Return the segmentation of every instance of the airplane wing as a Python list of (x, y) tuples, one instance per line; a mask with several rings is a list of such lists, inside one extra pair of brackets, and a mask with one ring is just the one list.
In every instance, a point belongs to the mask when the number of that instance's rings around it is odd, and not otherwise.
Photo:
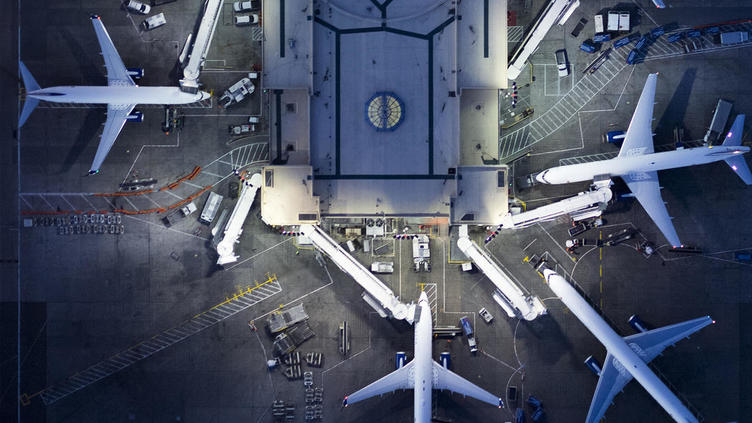
[(660, 189), (658, 179), (657, 172), (654, 171), (650, 172), (639, 172), (631, 173), (622, 176), (622, 178), (642, 206), (672, 246), (680, 246), (681, 243), (672, 222), (660, 193)]
[(107, 71), (108, 85), (120, 85), (131, 86), (136, 85), (130, 76), (128, 75), (127, 70), (114, 45), (110, 37), (99, 16), (93, 14), (91, 19), (100, 47)]
[(393, 392), (399, 389), (412, 389), (414, 386), (414, 379), (413, 374), (414, 360), (359, 390), (345, 397), (344, 404), (346, 406), (377, 395), (382, 395), (389, 392)]
[(490, 393), (458, 375), (452, 372), (433, 360), (432, 362), (433, 370), (433, 389), (448, 390), (452, 392), (471, 397), (483, 402), (499, 407), (503, 407), (502, 399)]
[(714, 322), (710, 316), (703, 317), (679, 323), (624, 337), (625, 342), (647, 363), (660, 354), (667, 347), (672, 345)]
[(634, 113), (618, 156), (621, 157), (654, 153), (654, 150), (651, 125), (652, 127), (654, 100), (656, 88), (657, 74), (650, 74), (646, 82)]
[(89, 174), (94, 174), (98, 172), (100, 167), (108, 154), (117, 137), (125, 123), (128, 116), (136, 105), (135, 104), (125, 105), (109, 104), (107, 110), (107, 117), (95, 157), (90, 169)]
[(598, 423), (602, 418), (615, 397), (632, 378), (631, 374), (623, 369), (621, 363), (609, 354), (607, 354), (593, 398), (590, 407), (585, 423)]

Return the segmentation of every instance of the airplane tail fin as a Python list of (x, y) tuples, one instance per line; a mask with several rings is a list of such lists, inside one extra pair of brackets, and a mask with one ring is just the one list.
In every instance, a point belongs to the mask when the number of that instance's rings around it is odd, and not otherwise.
[[(35, 91), (41, 88), (30, 72), (26, 67), (23, 62), (19, 61), (19, 67), (27, 94), (29, 91)], [(25, 122), (39, 103), (39, 99), (32, 98), (27, 96), (25, 100), (21, 115), (19, 119), (18, 127), (22, 127)]]
[[(726, 162), (737, 175), (748, 185), (752, 185), (752, 174), (742, 154), (725, 160)], [(745, 115), (741, 114), (736, 116), (736, 118), (722, 145), (725, 146), (737, 146), (741, 145), (742, 134), (744, 125)]]

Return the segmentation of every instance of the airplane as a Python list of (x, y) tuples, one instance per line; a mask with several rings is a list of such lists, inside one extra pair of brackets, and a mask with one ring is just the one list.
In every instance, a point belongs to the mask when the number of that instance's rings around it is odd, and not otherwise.
[(27, 93), (22, 113), (19, 119), (19, 128), (23, 125), (41, 100), (59, 103), (74, 103), (107, 104), (107, 117), (96, 154), (88, 174), (92, 175), (97, 173), (126, 121), (135, 117), (131, 112), (137, 104), (157, 104), (161, 105), (188, 104), (210, 98), (210, 94), (201, 90), (196, 93), (183, 92), (177, 87), (140, 87), (136, 85), (118, 53), (107, 31), (98, 15), (92, 15), (91, 19), (104, 59), (108, 82), (108, 86), (62, 86), (41, 88), (23, 62), (18, 63)]
[(654, 153), (651, 125), (657, 77), (657, 73), (649, 75), (637, 105), (618, 156), (612, 159), (550, 168), (539, 173), (534, 177), (538, 182), (546, 184), (564, 184), (617, 176), (623, 179), (632, 192), (631, 196), (636, 198), (674, 248), (682, 245), (674, 227), (660, 193), (657, 171), (709, 163), (724, 160), (748, 186), (752, 183), (752, 174), (742, 155), (751, 149), (741, 144), (745, 115), (738, 115), (735, 120), (722, 145), (712, 145), (693, 148), (678, 148), (672, 151)]
[(543, 274), (552, 291), (559, 297), (565, 305), (607, 349), (607, 353), (604, 365), (599, 374), (599, 378), (585, 423), (595, 423), (600, 421), (614, 398), (632, 378), (639, 382), (647, 391), (678, 423), (698, 423), (697, 419), (682, 403), (676, 396), (651, 370), (647, 364), (660, 354), (665, 348), (715, 322), (707, 316), (627, 336), (623, 338), (619, 336), (573, 287), (568, 281), (552, 270), (545, 268)]
[(452, 392), (472, 397), (486, 403), (502, 408), (503, 404), (502, 399), (486, 391), (474, 384), (449, 370), (446, 362), (442, 365), (432, 359), (432, 318), (428, 298), (425, 292), (421, 292), (416, 310), (415, 330), (414, 337), (415, 358), (405, 365), (403, 361), (397, 361), (397, 370), (353, 393), (344, 397), (343, 406), (347, 406), (371, 397), (400, 389), (414, 389), (414, 422), (419, 423), (430, 423), (432, 414), (432, 389), (448, 390)]

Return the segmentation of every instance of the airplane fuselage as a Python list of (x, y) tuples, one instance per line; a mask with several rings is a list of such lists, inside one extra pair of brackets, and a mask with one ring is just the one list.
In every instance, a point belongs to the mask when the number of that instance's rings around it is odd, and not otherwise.
[(650, 370), (648, 366), (638, 355), (641, 351), (636, 344), (627, 344), (576, 291), (564, 278), (547, 269), (544, 273), (551, 289), (558, 296), (567, 307), (588, 329), (604, 346), (616, 360), (615, 364), (622, 366), (618, 370), (624, 374), (629, 372), (646, 390), (677, 422), (688, 423), (696, 423), (697, 419), (682, 403), (670, 389)]
[(618, 176), (705, 164), (729, 158), (746, 153), (751, 149), (745, 146), (720, 146), (693, 148), (641, 155), (629, 155), (601, 161), (554, 167), (540, 173), (535, 177), (538, 182), (548, 184), (562, 184), (587, 181), (591, 181), (597, 176), (605, 175)]
[(205, 92), (190, 93), (182, 91), (177, 87), (149, 87), (113, 85), (109, 86), (64, 86), (50, 87), (28, 92), (27, 96), (48, 102), (65, 103), (112, 104), (158, 104), (162, 105), (187, 104), (209, 98), (209, 94)]
[(414, 421), (417, 423), (430, 423), (432, 414), (431, 411), (432, 391), (433, 387), (432, 352), (432, 317), (429, 303), (423, 294), (418, 304), (420, 316), (416, 325), (414, 335), (415, 354), (414, 381)]

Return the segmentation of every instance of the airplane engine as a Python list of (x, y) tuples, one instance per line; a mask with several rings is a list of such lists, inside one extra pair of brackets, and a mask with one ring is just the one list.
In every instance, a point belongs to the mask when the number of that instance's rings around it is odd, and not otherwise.
[(406, 361), (406, 353), (404, 352), (399, 352), (395, 353), (395, 369), (399, 369), (405, 365)]
[(142, 122), (144, 118), (142, 112), (137, 110), (133, 110), (127, 117), (127, 121), (132, 122)]
[(451, 365), (451, 357), (449, 352), (442, 352), (440, 355), (440, 363), (444, 368), (449, 369), (450, 369)]
[(141, 79), (144, 75), (144, 69), (142, 68), (126, 68), (128, 74), (132, 79), (136, 80)]

